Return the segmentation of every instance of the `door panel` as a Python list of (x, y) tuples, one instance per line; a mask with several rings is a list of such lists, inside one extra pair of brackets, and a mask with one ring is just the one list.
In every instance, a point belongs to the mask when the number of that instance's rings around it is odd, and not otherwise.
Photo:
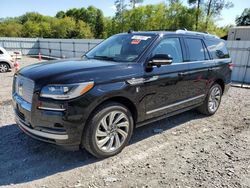
[(203, 94), (206, 94), (207, 88), (207, 87), (209, 84), (209, 76), (209, 72), (208, 70), (214, 65), (214, 61), (212, 60), (208, 61), (205, 61), (191, 62), (188, 64), (189, 68), (188, 74), (188, 78), (190, 81), (190, 96), (194, 97), (195, 96)]
[(209, 60), (210, 58), (208, 54), (208, 52), (203, 41), (199, 38), (185, 38), (184, 40), (186, 44), (188, 53), (188, 58), (189, 62), (188, 63), (189, 69), (188, 73), (188, 78), (190, 81), (190, 85), (189, 85), (191, 94), (190, 92), (189, 96), (194, 97), (198, 95), (206, 94), (207, 87), (209, 80), (209, 69), (214, 66), (214, 62), (213, 60)]
[[(155, 48), (153, 51), (151, 56), (154, 56), (156, 54), (166, 54), (173, 58), (172, 64), (168, 65), (164, 65), (160, 67), (153, 67), (151, 71), (145, 73), (145, 80), (151, 80), (145, 84), (147, 90), (146, 101), (146, 118), (148, 119), (154, 117), (160, 116), (165, 114), (179, 109), (188, 104), (178, 102), (188, 99), (190, 93), (189, 89), (188, 71), (188, 64), (183, 63), (183, 47), (181, 44), (181, 40), (177, 37), (172, 37), (168, 38), (163, 38)], [(174, 104), (178, 103), (178, 105)]]
[[(170, 65), (165, 65), (158, 68), (154, 67), (151, 72), (147, 72), (145, 75), (145, 80), (150, 80), (150, 78), (157, 78), (150, 82), (145, 83), (147, 93), (145, 99), (146, 97), (146, 119), (147, 119), (163, 115), (177, 110), (197, 104), (203, 101), (205, 96), (206, 86), (207, 82), (208, 64), (200, 61), (196, 63), (183, 62), (182, 51), (183, 49), (186, 54), (186, 45), (179, 45), (176, 43), (176, 39), (170, 38), (162, 39), (163, 46), (159, 45), (154, 49), (159, 49), (160, 53), (164, 53), (170, 54), (173, 58), (173, 63)], [(163, 43), (165, 39), (167, 42)], [(171, 43), (172, 47), (168, 45)], [(169, 43), (168, 40), (172, 40)]]
[(151, 82), (145, 82), (145, 86), (147, 89), (147, 93), (145, 101), (146, 103), (146, 118), (148, 119), (154, 117), (160, 116), (173, 111), (177, 110), (186, 104), (181, 104), (177, 106), (173, 106), (170, 108), (164, 108), (170, 105), (179, 102), (188, 98), (189, 88), (189, 81), (186, 75), (181, 75), (178, 73), (184, 73), (188, 71), (188, 64), (173, 64), (171, 65), (162, 66), (159, 68), (155, 67), (151, 72), (146, 74), (146, 79), (149, 79), (153, 77), (158, 79)]

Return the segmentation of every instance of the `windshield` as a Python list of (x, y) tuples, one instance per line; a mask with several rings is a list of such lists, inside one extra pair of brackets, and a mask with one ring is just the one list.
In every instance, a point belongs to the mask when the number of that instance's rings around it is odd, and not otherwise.
[(145, 35), (125, 34), (121, 34), (119, 35), (115, 35), (109, 38), (88, 52), (85, 56), (90, 59), (101, 59), (110, 61), (131, 62), (136, 61), (136, 60), (144, 50), (151, 42), (155, 36), (156, 35)]

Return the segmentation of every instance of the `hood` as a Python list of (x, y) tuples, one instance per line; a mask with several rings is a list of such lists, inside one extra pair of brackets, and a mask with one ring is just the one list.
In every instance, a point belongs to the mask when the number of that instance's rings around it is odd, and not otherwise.
[(48, 62), (37, 63), (23, 68), (18, 72), (23, 76), (35, 81), (35, 83), (40, 85), (51, 84), (66, 84), (80, 82), (92, 81), (92, 80), (96, 83), (109, 81), (114, 80), (121, 79), (125, 77), (135, 77), (138, 73), (138, 69), (133, 69), (132, 66), (140, 66), (140, 64), (134, 63), (121, 63), (117, 62), (107, 61), (92, 59), (85, 60), (81, 59), (66, 59), (68, 60), (46, 61)]

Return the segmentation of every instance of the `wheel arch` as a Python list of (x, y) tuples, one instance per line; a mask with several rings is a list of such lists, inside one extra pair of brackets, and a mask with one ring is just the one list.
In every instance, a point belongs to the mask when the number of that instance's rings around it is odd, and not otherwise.
[(80, 147), (81, 148), (83, 147), (83, 143), (82, 143), (84, 135), (84, 134), (86, 131), (87, 126), (93, 116), (93, 114), (97, 111), (99, 107), (106, 104), (106, 103), (110, 103), (114, 102), (119, 103), (123, 105), (129, 109), (132, 115), (132, 117), (134, 121), (134, 128), (135, 128), (138, 115), (138, 111), (135, 104), (129, 99), (127, 97), (121, 96), (113, 96), (109, 98), (106, 98), (102, 101), (96, 105), (94, 106), (96, 107), (92, 108), (88, 114), (88, 115), (83, 128), (82, 133)]
[(225, 81), (224, 83), (223, 79), (216, 79), (213, 84), (216, 83), (220, 85), (222, 89), (222, 95), (224, 93), (225, 87)]
[(109, 98), (107, 98), (105, 99), (98, 104), (93, 108), (89, 114), (88, 119), (87, 117), (87, 122), (88, 122), (94, 112), (101, 106), (107, 103), (112, 102), (116, 102), (121, 104), (128, 108), (132, 115), (134, 121), (134, 125), (136, 123), (138, 116), (138, 111), (136, 106), (131, 100), (126, 97), (122, 96), (113, 96)]
[(6, 64), (10, 70), (11, 66), (8, 62), (4, 61), (1, 61), (0, 59), (0, 64), (3, 63), (1, 64)]

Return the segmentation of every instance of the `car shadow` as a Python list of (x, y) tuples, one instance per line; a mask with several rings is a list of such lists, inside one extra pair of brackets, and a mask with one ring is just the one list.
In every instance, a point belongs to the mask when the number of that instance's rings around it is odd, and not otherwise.
[[(101, 160), (92, 157), (87, 151), (83, 150), (74, 152), (70, 151), (66, 151), (52, 145), (35, 140), (26, 135), (17, 128), (16, 124), (0, 126), (0, 186), (4, 185), (24, 183), (43, 178), (57, 173), (62, 172), (94, 163)], [(199, 114), (195, 111), (190, 111), (175, 116), (152, 123), (135, 129), (130, 145), (132, 145), (142, 140), (155, 135), (153, 129), (162, 129), (160, 130), (165, 131), (191, 120), (206, 117)]]

